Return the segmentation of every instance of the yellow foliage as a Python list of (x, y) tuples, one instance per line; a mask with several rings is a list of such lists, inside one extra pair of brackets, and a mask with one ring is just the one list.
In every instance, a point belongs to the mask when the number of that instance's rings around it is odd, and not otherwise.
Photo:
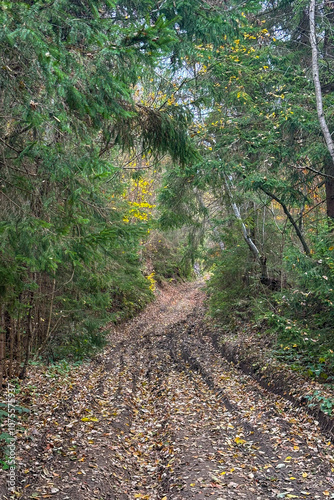
[(156, 291), (155, 290), (155, 286), (156, 280), (154, 278), (155, 272), (152, 272), (150, 275), (146, 276), (146, 279), (150, 282), (150, 286), (149, 287), (152, 292)]

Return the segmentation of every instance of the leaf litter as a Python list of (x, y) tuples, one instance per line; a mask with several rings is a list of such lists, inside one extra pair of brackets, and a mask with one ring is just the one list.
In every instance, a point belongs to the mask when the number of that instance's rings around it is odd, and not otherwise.
[[(320, 432), (318, 422), (302, 409), (294, 407), (292, 403), (263, 389), (251, 377), (244, 374), (220, 356), (204, 326), (204, 293), (198, 283), (187, 283), (176, 286), (166, 286), (153, 304), (130, 322), (111, 328), (108, 347), (91, 362), (75, 367), (69, 372), (51, 377), (48, 369), (34, 369), (22, 386), (19, 403), (30, 408), (31, 415), (20, 417), (22, 428), (17, 437), (17, 490), (13, 498), (29, 499), (50, 498), (62, 500), (120, 500), (127, 499), (172, 500), (213, 498), (217, 500), (238, 499), (305, 498), (313, 499), (334, 498), (334, 464), (332, 443)], [(0, 485), (3, 500), (11, 498), (5, 488), (4, 473)]]

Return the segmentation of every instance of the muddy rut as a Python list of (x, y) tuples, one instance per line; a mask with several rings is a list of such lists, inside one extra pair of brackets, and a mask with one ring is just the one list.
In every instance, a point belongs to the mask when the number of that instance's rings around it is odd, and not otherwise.
[[(317, 422), (301, 409), (296, 409), (291, 403), (262, 389), (251, 377), (245, 375), (221, 357), (203, 328), (203, 292), (199, 283), (166, 288), (146, 310), (127, 324), (113, 329), (109, 337), (109, 345), (93, 362), (75, 369), (62, 384), (58, 379), (50, 395), (51, 382), (40, 374), (40, 386), (31, 397), (35, 408), (25, 425), (26, 429), (18, 439), (18, 470), (16, 498), (52, 498), (62, 500), (114, 500), (142, 498), (151, 500), (212, 499), (334, 498), (333, 461), (333, 446), (319, 430)], [(3, 499), (10, 498), (3, 485)]]

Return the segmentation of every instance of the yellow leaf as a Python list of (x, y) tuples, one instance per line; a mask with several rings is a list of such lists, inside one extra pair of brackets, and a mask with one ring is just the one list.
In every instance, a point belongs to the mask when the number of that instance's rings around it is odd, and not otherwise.
[(308, 475), (305, 471), (303, 474), (302, 472), (302, 477), (306, 478)]
[(288, 478), (291, 480), (295, 480), (297, 478), (293, 477)]
[(98, 419), (94, 417), (83, 417), (81, 420), (84, 422), (92, 421), (94, 422), (98, 422)]
[(298, 498), (298, 496), (290, 494), (286, 495), (287, 498)]
[(286, 457), (285, 462), (289, 461), (293, 458), (291, 456), (287, 456), (289, 457)]
[(160, 500), (167, 500), (167, 496), (165, 496)]
[(329, 496), (329, 491), (325, 490), (324, 492), (323, 490), (323, 494), (326, 496)]
[(191, 483), (190, 486), (193, 487), (197, 484), (195, 483)]
[(235, 442), (238, 444), (242, 444), (246, 443), (246, 440), (242, 439), (241, 438), (237, 436), (235, 439)]

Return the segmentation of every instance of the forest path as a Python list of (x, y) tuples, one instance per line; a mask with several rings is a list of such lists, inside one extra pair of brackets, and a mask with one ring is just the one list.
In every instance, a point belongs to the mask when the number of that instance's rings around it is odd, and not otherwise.
[(319, 431), (316, 422), (301, 409), (294, 408), (291, 403), (264, 390), (250, 377), (245, 375), (223, 359), (215, 350), (202, 324), (204, 294), (199, 283), (186, 283), (176, 287), (168, 286), (148, 308), (131, 321), (113, 330), (108, 347), (92, 363), (80, 366), (61, 380), (55, 381), (40, 373), (38, 392), (32, 402), (37, 411), (31, 414), (24, 433), (18, 441), (18, 498), (52, 498), (62, 500), (146, 499), (151, 500), (218, 499), (334, 498), (333, 465), (332, 461), (333, 447)]

